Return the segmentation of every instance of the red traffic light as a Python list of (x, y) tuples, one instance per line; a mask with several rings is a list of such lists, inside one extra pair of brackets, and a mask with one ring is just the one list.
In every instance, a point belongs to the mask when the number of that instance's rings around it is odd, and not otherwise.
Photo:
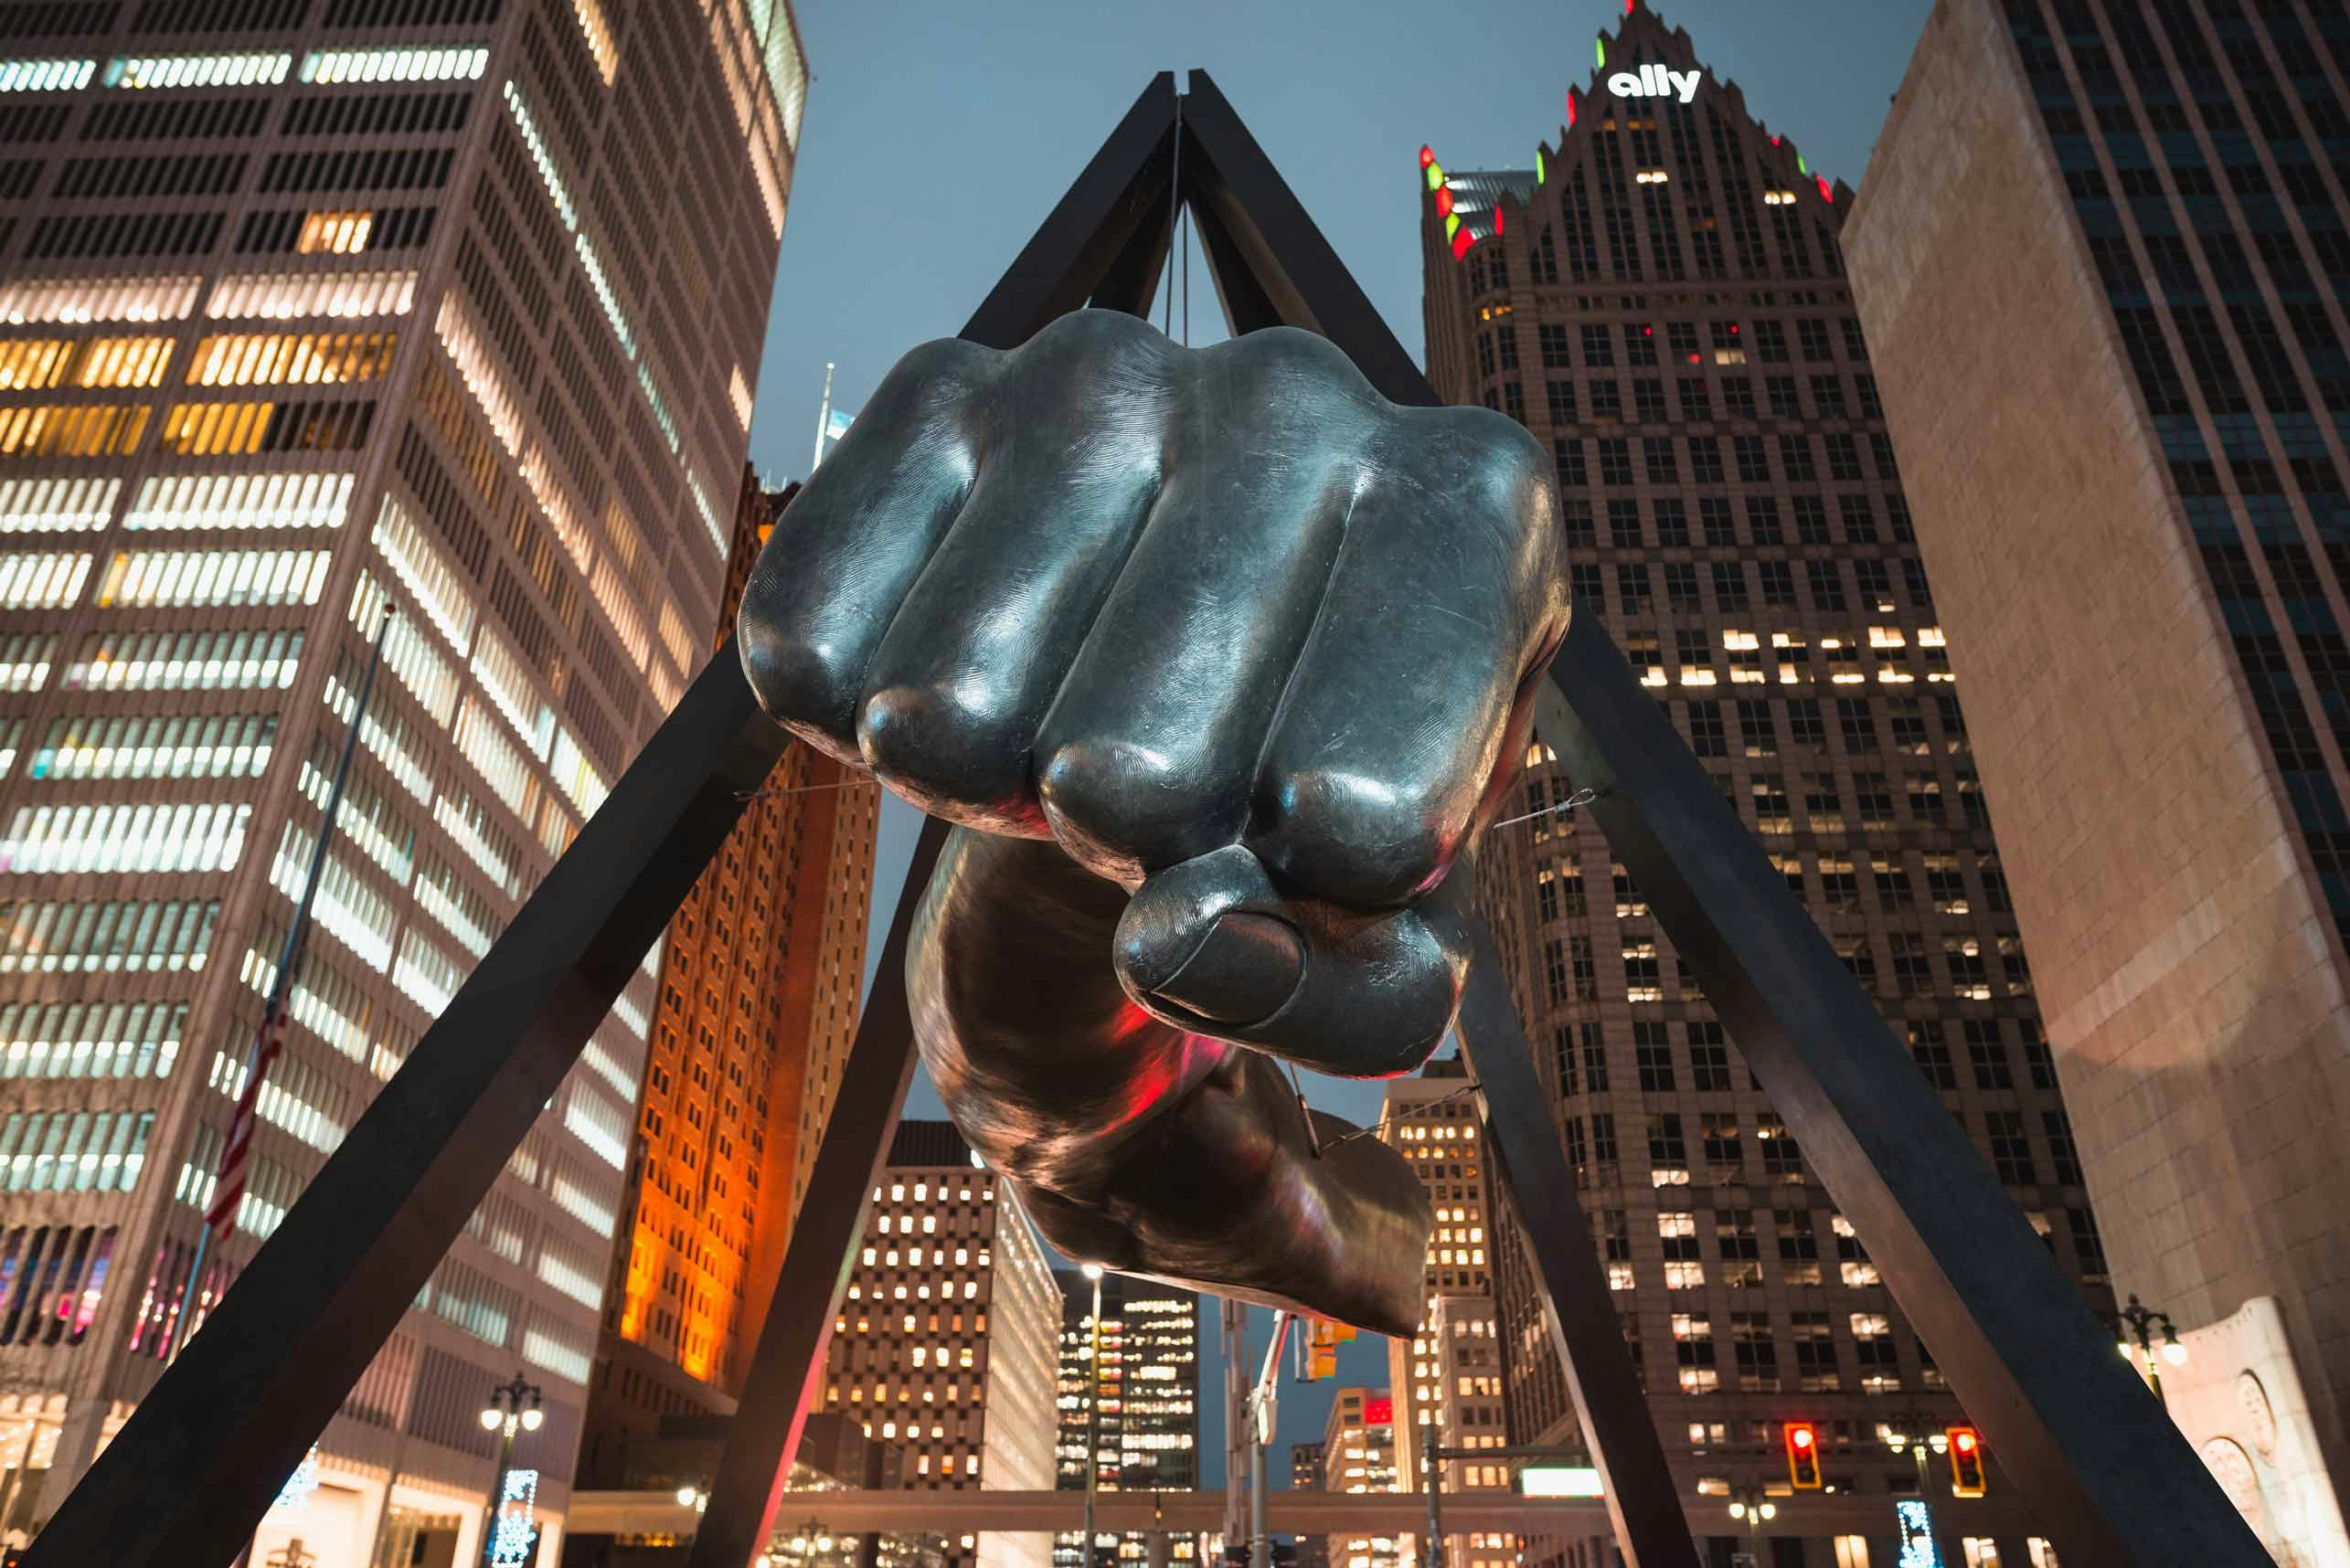
[(1815, 1427), (1810, 1423), (1786, 1423), (1783, 1428), (1784, 1441), (1792, 1488), (1799, 1489), (1819, 1489), (1823, 1484), (1816, 1454), (1817, 1438)]
[(1972, 1426), (1960, 1425), (1946, 1428), (1951, 1470), (1951, 1492), (1955, 1498), (1982, 1498), (1987, 1490), (1979, 1431)]

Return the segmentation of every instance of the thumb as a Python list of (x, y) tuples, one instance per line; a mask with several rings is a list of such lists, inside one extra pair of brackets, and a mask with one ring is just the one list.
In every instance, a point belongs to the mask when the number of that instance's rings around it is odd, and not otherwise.
[(1366, 913), (1313, 899), (1284, 897), (1249, 849), (1234, 844), (1146, 877), (1116, 927), (1114, 966), (1124, 991), (1145, 1011), (1183, 1029), (1249, 1044), (1321, 1072), (1360, 1078), (1410, 1072), (1432, 1054), (1454, 1019), (1472, 946), (1467, 930), (1468, 874), (1453, 876), (1411, 906)]

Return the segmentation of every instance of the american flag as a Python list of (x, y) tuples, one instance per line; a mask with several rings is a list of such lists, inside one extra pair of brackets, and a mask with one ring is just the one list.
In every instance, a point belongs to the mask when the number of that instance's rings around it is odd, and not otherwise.
[(215, 1245), (224, 1245), (234, 1232), (237, 1214), (248, 1185), (251, 1161), (251, 1141), (258, 1113), (258, 1097), (264, 1080), (283, 1045), (286, 1019), (282, 1012), (266, 1016), (261, 1026), (261, 1046), (237, 1104), (216, 1175), (215, 1195), (205, 1215)]

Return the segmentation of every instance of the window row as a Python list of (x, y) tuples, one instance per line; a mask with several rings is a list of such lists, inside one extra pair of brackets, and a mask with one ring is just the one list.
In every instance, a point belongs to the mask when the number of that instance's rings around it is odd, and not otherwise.
[(276, 713), (239, 715), (79, 715), (55, 718), (28, 768), (31, 779), (105, 779), (259, 778), (267, 770), (279, 722)]
[(12, 1002), (0, 1007), (0, 1078), (167, 1078), (180, 1045), (189, 1010), (182, 1001), (76, 1001)]
[[(90, 633), (61, 683), (64, 689), (98, 691), (282, 690), (292, 683), (305, 634), (299, 629), (226, 628), (214, 630), (114, 631)], [(0, 647), (0, 672), (7, 669), (5, 647)], [(39, 688), (37, 679), (27, 689)]]
[(125, 278), (95, 277), (0, 280), (0, 324), (121, 323), (184, 320), (193, 309), (203, 281), (197, 276), (165, 277), (143, 276)]
[(74, 873), (227, 872), (236, 866), (252, 808), (249, 802), (193, 802), (20, 807), (0, 840), (0, 871), (24, 874)]
[(0, 1124), (0, 1192), (25, 1192), (85, 1191), (128, 1192), (135, 1187), (154, 1118), (153, 1111), (37, 1111), (11, 1112)]
[(82, 339), (24, 339), (0, 342), (0, 392), (52, 390), (66, 385), (80, 388), (146, 387), (162, 386), (175, 344), (169, 336), (149, 336)]
[(0, 1344), (77, 1345), (82, 1342), (103, 1298), (118, 1234), (117, 1227), (17, 1226), (0, 1241)]
[(78, 902), (0, 901), (0, 972), (198, 970), (203, 967), (219, 910), (218, 900), (186, 899), (153, 901), (116, 900)]
[[(1898, 482), (1898, 470), (1889, 437), (1882, 432), (1728, 436), (1730, 462), (1725, 466), (1722, 436), (1637, 437), (1642, 462), (1634, 468), (1634, 438), (1567, 436), (1552, 440), (1554, 468), (1561, 489), (1572, 495), (1593, 487), (1593, 453), (1600, 487), (1712, 485), (1746, 484)], [(1505, 397), (1501, 410), (1524, 422), (1522, 408), (1511, 408)], [(1689, 462), (1685, 475), (1679, 454), (1685, 450)], [(1864, 442), (1870, 461), (1863, 463)]]
[(138, 551), (114, 554), (101, 580), (94, 601), (101, 608), (144, 606), (189, 607), (314, 604), (323, 588), (333, 553), (325, 550), (213, 551)]

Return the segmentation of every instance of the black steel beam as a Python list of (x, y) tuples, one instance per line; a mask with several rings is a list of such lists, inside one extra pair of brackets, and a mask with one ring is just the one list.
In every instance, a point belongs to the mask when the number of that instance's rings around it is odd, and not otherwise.
[(1206, 70), (1190, 71), (1183, 103), (1185, 196), (1196, 209), (1212, 213), (1231, 243), (1233, 253), (1271, 302), (1281, 322), (1320, 333), (1346, 350), (1374, 387), (1394, 403), (1431, 407), (1441, 400)]
[(1204, 201), (1195, 201), (1188, 207), (1207, 262), (1208, 272), (1230, 335), (1237, 336), (1266, 327), (1303, 323), (1287, 318), (1264, 284), (1260, 281), (1217, 207)]
[(1664, 705), (1643, 688), (1594, 616), (1579, 613), (1537, 697), (1536, 726), (1574, 786), (1602, 791), (1589, 808), (1839, 1209), (1851, 1222), (1890, 1290), (2066, 1562), (2150, 1568), (2264, 1568), (2270, 1559), (2212, 1477), (2128, 1363), (1944, 1105), (1672, 725)]
[(1488, 936), (1480, 931), (1456, 1030), (1470, 1072), (1477, 1082), (1493, 1191), (1508, 1197), (1528, 1246), (1534, 1269), (1550, 1309), (1545, 1317), (1572, 1403), (1600, 1478), (1608, 1514), (1627, 1568), (1696, 1568), (1697, 1553), (1650, 1404), (1627, 1351), (1599, 1251), (1577, 1201), (1573, 1172), (1566, 1161), (1551, 1105), (1535, 1072), (1531, 1050)]
[(786, 735), (757, 710), (729, 638), (326, 1164), (28, 1550), (27, 1568), (207, 1568), (233, 1559), (482, 1201), (625, 985), (783, 749)]
[(686, 1568), (748, 1568), (766, 1552), (806, 1418), (819, 1407), (829, 1338), (861, 1240), (867, 1211), (901, 1111), (917, 1058), (903, 970), (912, 922), (950, 828), (941, 820), (926, 819), (909, 865), (869, 1000), (861, 1015), (753, 1357), (704, 1513), (698, 1519)]

